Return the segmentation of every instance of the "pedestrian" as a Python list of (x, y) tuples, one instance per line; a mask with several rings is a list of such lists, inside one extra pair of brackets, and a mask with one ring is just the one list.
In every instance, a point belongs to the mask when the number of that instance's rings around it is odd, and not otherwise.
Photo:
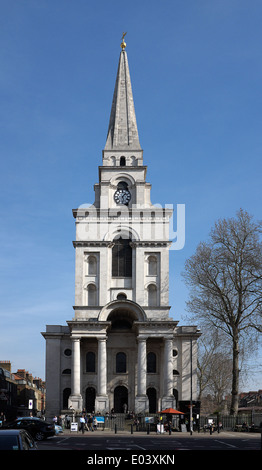
[(85, 414), (85, 430), (89, 431), (88, 424), (88, 416), (89, 415)]
[(57, 419), (57, 425), (62, 426), (62, 419), (61, 414)]
[(70, 429), (70, 416), (66, 414), (65, 417), (65, 425), (66, 429)]
[(94, 417), (93, 422), (93, 427), (95, 431), (97, 428), (97, 423), (98, 425), (97, 420), (97, 419), (98, 418)]
[(80, 430), (82, 430), (82, 434), (84, 434), (85, 426), (85, 419), (83, 413), (82, 416), (80, 418)]
[(93, 426), (93, 418), (91, 414), (88, 420), (88, 422), (89, 430), (91, 430), (93, 432), (94, 431)]

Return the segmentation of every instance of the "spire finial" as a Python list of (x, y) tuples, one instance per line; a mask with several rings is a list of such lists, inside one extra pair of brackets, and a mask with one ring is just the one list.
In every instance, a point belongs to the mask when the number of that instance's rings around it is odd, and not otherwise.
[(126, 36), (127, 32), (124, 33), (124, 31), (122, 35), (122, 40), (121, 45), (122, 51), (124, 51), (126, 47), (126, 42), (125, 44), (124, 37)]

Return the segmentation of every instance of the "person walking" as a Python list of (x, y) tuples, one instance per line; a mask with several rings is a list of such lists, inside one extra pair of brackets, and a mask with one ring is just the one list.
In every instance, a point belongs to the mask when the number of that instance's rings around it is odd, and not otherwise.
[(90, 431), (94, 431), (93, 426), (93, 418), (91, 414), (88, 420), (88, 424), (89, 428)]
[(82, 416), (80, 418), (80, 429), (82, 432), (82, 434), (84, 434), (85, 428), (85, 419), (83, 413)]

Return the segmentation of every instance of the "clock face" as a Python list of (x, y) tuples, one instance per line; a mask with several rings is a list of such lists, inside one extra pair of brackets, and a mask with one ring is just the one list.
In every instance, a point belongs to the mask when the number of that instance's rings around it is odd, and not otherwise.
[(129, 205), (128, 204), (131, 198), (131, 195), (129, 191), (124, 189), (119, 189), (115, 192), (114, 197), (114, 199), (117, 204)]

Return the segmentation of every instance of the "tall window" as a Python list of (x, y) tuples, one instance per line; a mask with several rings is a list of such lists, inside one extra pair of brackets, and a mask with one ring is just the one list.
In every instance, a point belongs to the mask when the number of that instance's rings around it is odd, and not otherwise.
[(148, 259), (148, 275), (157, 275), (157, 258), (154, 256), (149, 256)]
[(120, 352), (116, 354), (116, 373), (125, 373), (126, 371), (126, 354), (122, 352)]
[(147, 355), (147, 372), (150, 373), (156, 373), (156, 354), (152, 352), (149, 352)]
[(148, 293), (148, 306), (157, 306), (157, 288), (154, 284), (150, 284), (147, 289)]
[(89, 256), (88, 259), (88, 275), (96, 275), (97, 273), (97, 260), (95, 256)]
[(112, 249), (112, 277), (132, 277), (132, 249), (130, 245), (130, 239), (124, 239), (121, 237), (114, 240), (114, 245)]
[(86, 372), (95, 372), (95, 353), (91, 351), (88, 351), (86, 355)]
[(96, 286), (92, 284), (89, 284), (87, 289), (88, 295), (88, 306), (95, 306), (97, 303), (97, 293)]

